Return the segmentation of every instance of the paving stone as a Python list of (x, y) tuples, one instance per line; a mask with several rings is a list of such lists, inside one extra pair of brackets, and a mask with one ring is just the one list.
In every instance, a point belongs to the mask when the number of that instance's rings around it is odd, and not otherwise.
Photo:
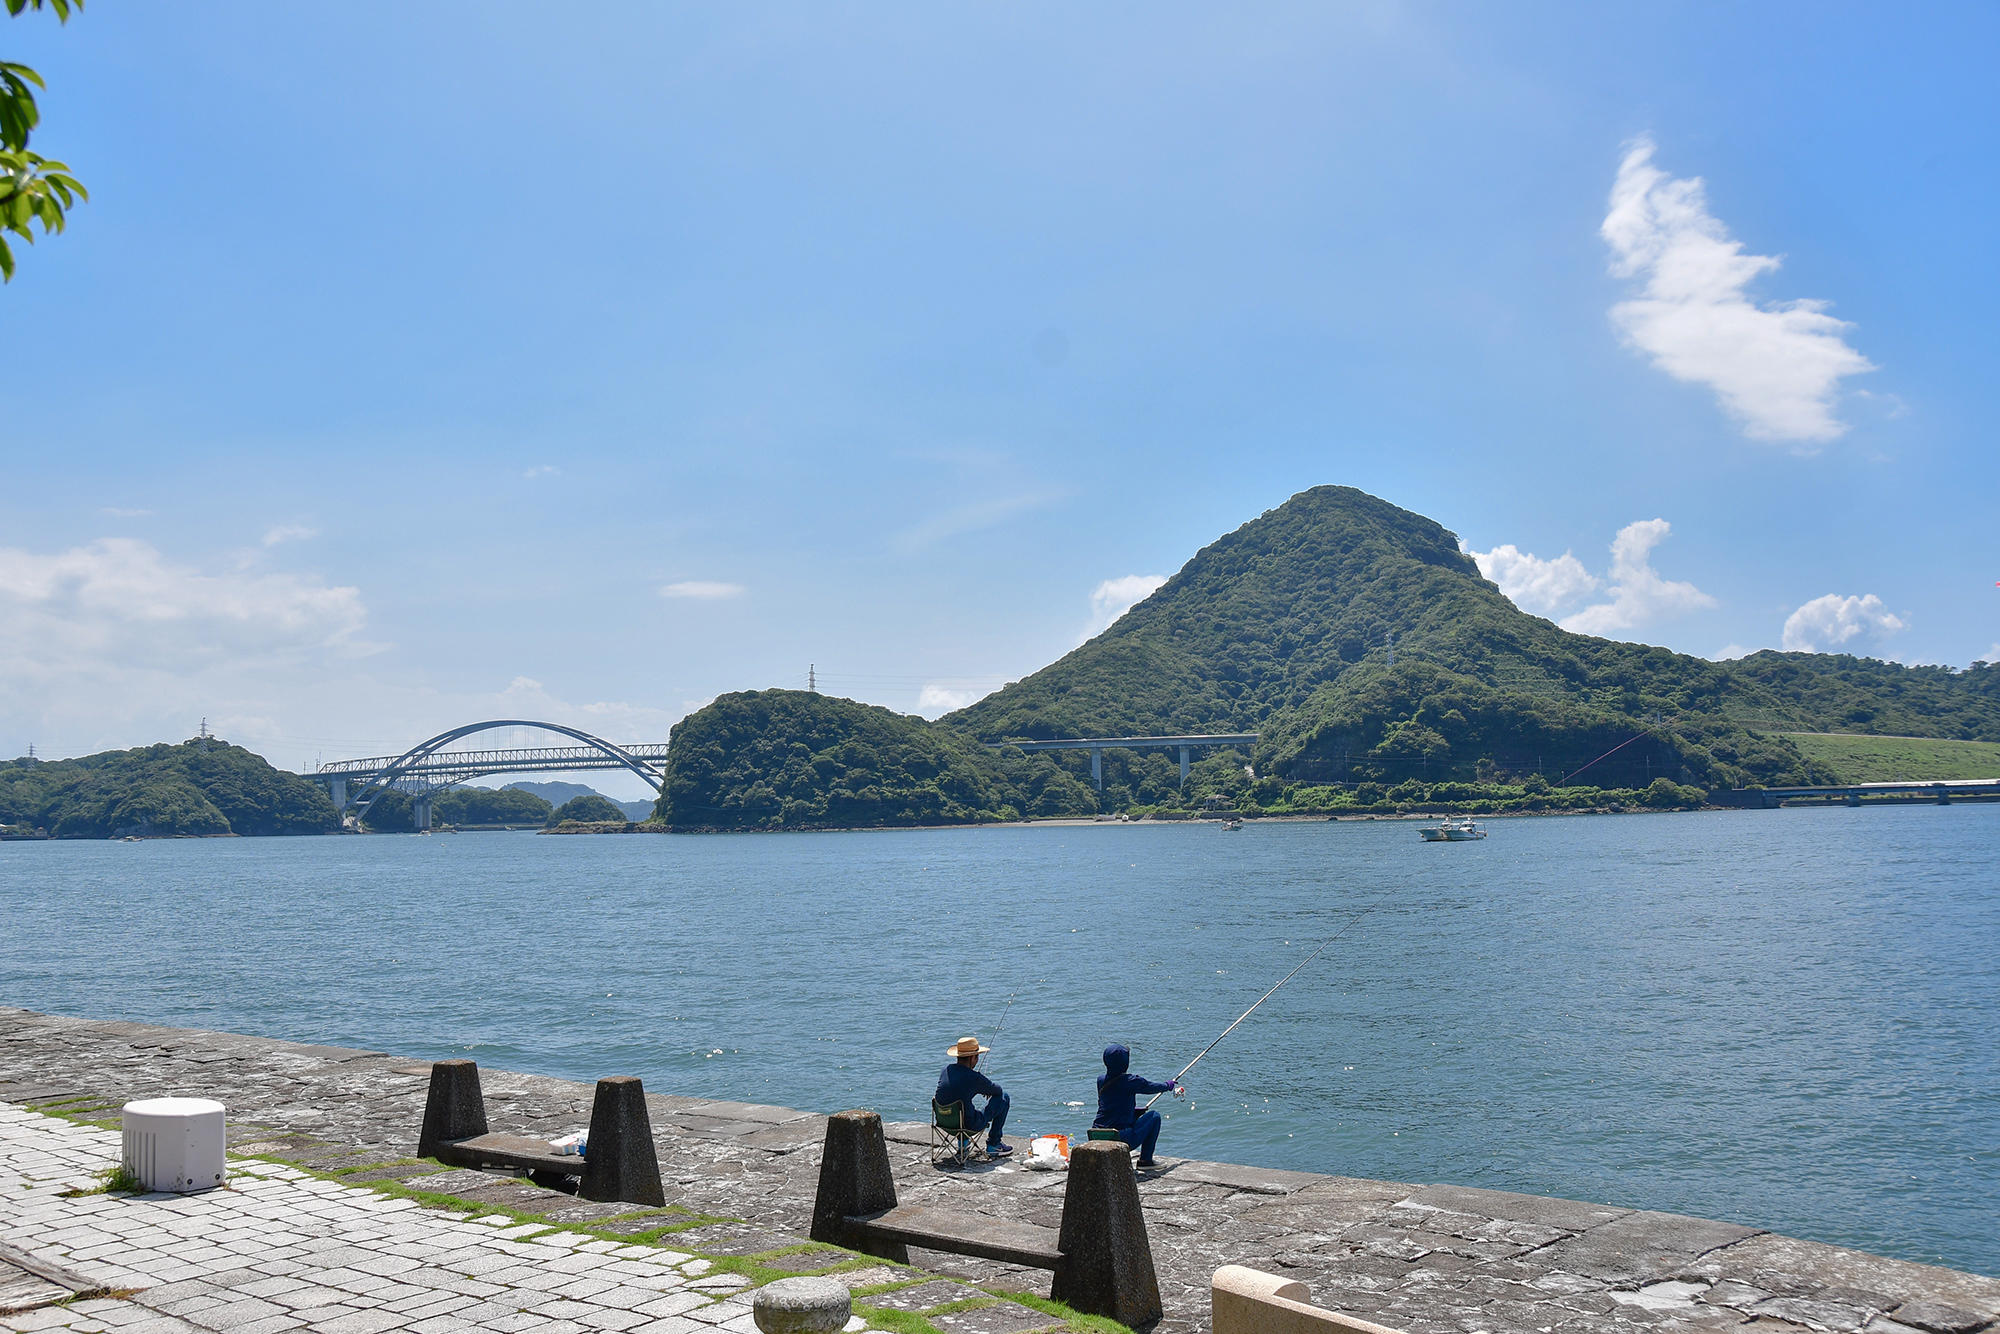
[(1645, 1211), (1622, 1214), (1585, 1232), (1550, 1244), (1540, 1254), (1547, 1263), (1562, 1269), (1622, 1283), (1636, 1283), (1671, 1278), (1699, 1256), (1757, 1235), (1758, 1229), (1664, 1213)]
[(961, 1312), (934, 1315), (927, 1317), (944, 1334), (1020, 1334), (1024, 1331), (1057, 1328), (1062, 1322), (1050, 1316), (1019, 1304), (1004, 1301), (991, 1306)]
[(735, 1224), (719, 1224), (673, 1233), (674, 1244), (701, 1254), (738, 1257), (807, 1244), (808, 1238)]
[(1412, 1192), (1407, 1199), (1410, 1204), (1496, 1219), (1502, 1219), (1553, 1226), (1567, 1231), (1578, 1232), (1601, 1226), (1631, 1211), (1607, 1206), (1453, 1185), (1433, 1185)]
[(987, 1296), (982, 1290), (947, 1280), (937, 1279), (888, 1292), (855, 1298), (858, 1303), (885, 1309), (917, 1312), (950, 1303)]
[(1939, 1302), (1918, 1300), (1905, 1302), (1894, 1307), (1892, 1314), (1897, 1323), (1913, 1326), (1937, 1334), (1968, 1334), (1980, 1328), (1991, 1319), (1988, 1315)]

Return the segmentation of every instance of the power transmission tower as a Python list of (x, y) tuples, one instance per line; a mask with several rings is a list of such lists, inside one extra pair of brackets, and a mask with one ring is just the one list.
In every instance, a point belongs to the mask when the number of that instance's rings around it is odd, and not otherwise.
[(817, 693), (816, 679), (816, 664), (809, 664), (808, 683), (808, 691), (811, 693)]
[(200, 742), (200, 750), (205, 754), (208, 750), (208, 743), (212, 735), (208, 728), (205, 716), (201, 720), (197, 738)]

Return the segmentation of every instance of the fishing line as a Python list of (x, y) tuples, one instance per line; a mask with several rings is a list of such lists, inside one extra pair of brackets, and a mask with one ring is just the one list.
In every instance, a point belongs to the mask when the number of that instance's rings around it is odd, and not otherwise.
[(1015, 998), (1018, 993), (1010, 993), (1002, 1014), (993, 1031), (993, 1036), (996, 1043)]
[[(1271, 996), (1384, 901), (1390, 891), (1385, 891), (1353, 917), (1315, 951), (1277, 982), (1174, 1076), (1172, 1083), (1178, 1084), (1180, 1079)], [(1153, 1095), (1141, 1110), (1149, 1109), (1165, 1093)]]

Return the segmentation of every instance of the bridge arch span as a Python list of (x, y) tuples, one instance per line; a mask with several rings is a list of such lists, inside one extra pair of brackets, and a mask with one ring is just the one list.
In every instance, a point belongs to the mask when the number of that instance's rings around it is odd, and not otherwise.
[[(452, 742), (485, 731), (507, 728), (525, 727), (554, 732), (571, 738), (635, 774), (657, 792), (664, 787), (664, 773), (624, 748), (580, 729), (548, 721), (513, 719), (499, 719), (472, 723), (443, 732), (411, 748), (372, 775), (368, 781), (366, 796), (354, 802), (354, 815), (362, 819), (374, 802), (403, 778), (418, 773), (425, 764)], [(456, 782), (473, 775), (462, 775)]]

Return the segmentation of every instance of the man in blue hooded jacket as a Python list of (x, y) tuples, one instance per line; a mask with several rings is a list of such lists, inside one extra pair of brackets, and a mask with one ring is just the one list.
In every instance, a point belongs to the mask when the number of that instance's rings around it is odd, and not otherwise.
[(1182, 1087), (1176, 1082), (1158, 1083), (1129, 1073), (1130, 1052), (1123, 1044), (1111, 1044), (1102, 1053), (1107, 1072), (1098, 1078), (1098, 1111), (1093, 1127), (1116, 1130), (1121, 1141), (1140, 1150), (1138, 1167), (1155, 1166), (1155, 1148), (1163, 1120), (1161, 1114), (1151, 1110), (1139, 1111), (1136, 1106), (1137, 1096), (1182, 1092)]

